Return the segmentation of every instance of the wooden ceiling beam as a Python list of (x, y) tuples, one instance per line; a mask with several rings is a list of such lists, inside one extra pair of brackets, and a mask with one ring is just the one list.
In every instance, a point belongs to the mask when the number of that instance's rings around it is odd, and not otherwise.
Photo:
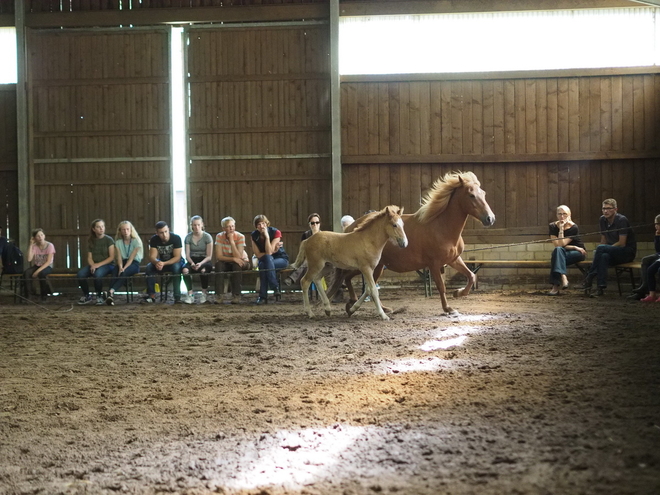
[(329, 19), (329, 7), (324, 4), (279, 4), (277, 5), (260, 5), (232, 7), (166, 8), (147, 8), (121, 11), (115, 10), (67, 12), (62, 13), (38, 12), (26, 14), (26, 26), (32, 28), (86, 27), (137, 26), (164, 24), (263, 22), (279, 22), (288, 21)]
[[(638, 7), (642, 7), (639, 2), (632, 0), (486, 0), (420, 0), (398, 1), (374, 1), (351, 3), (341, 3), (340, 10), (340, 16), (389, 15), (459, 13), (475, 13), (498, 12), (588, 9)], [(660, 5), (660, 0), (648, 0), (656, 2)]]

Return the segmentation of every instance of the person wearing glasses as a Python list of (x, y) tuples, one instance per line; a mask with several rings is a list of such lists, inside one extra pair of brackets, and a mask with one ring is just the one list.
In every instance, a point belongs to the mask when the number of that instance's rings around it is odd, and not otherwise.
[(642, 276), (641, 285), (633, 290), (632, 294), (628, 298), (633, 299), (640, 300), (644, 302), (660, 302), (656, 289), (657, 286), (656, 279), (657, 274), (660, 273), (660, 215), (656, 215), (655, 220), (655, 229), (654, 246), (657, 253), (642, 258), (641, 267), (641, 274)]
[(568, 265), (574, 264), (584, 260), (586, 256), (586, 251), (584, 245), (579, 236), (579, 230), (577, 225), (572, 221), (570, 208), (565, 205), (561, 205), (556, 208), (557, 221), (553, 222), (549, 224), (549, 232), (550, 238), (555, 247), (552, 253), (550, 279), (552, 287), (548, 295), (553, 296), (558, 295), (560, 289), (567, 289), (569, 285), (566, 274)]
[[(607, 275), (609, 267), (633, 261), (636, 255), (637, 246), (634, 233), (627, 218), (623, 215), (619, 214), (616, 200), (611, 198), (603, 201), (602, 206), (602, 215), (599, 221), (601, 237), (601, 244), (597, 246), (591, 266), (581, 287), (587, 296), (595, 297), (602, 296), (607, 286)], [(597, 289), (595, 293), (592, 292), (593, 279), (597, 279)]]
[[(302, 234), (301, 240), (304, 241), (316, 233), (320, 231), (320, 224), (321, 226), (320, 215), (317, 213), (313, 213), (308, 216), (308, 224), (310, 228)], [(285, 285), (290, 286), (298, 282), (307, 271), (307, 264), (305, 263), (289, 274), (284, 281)]]

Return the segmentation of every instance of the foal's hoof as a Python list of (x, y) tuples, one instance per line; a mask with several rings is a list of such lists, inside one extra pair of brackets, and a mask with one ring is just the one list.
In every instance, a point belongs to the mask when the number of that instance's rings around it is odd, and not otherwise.
[(331, 312), (329, 310), (325, 310), (325, 312), (326, 316), (330, 316)]
[(345, 306), (345, 309), (348, 315), (351, 316), (352, 314), (351, 309), (353, 306), (357, 301), (355, 300), (351, 300), (347, 302)]

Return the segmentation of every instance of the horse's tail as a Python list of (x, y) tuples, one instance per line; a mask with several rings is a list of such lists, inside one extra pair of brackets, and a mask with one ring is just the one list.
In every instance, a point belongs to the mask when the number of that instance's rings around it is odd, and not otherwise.
[(294, 270), (300, 268), (298, 267), (302, 266), (306, 259), (305, 247), (307, 243), (307, 240), (305, 240), (300, 244), (299, 251), (297, 257), (295, 261), (291, 266)]

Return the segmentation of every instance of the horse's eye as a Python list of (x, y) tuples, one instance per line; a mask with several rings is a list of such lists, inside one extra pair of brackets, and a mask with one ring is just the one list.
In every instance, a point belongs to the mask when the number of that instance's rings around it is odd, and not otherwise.
[(398, 225), (397, 224), (393, 224), (391, 225), (395, 228), (397, 228)]

